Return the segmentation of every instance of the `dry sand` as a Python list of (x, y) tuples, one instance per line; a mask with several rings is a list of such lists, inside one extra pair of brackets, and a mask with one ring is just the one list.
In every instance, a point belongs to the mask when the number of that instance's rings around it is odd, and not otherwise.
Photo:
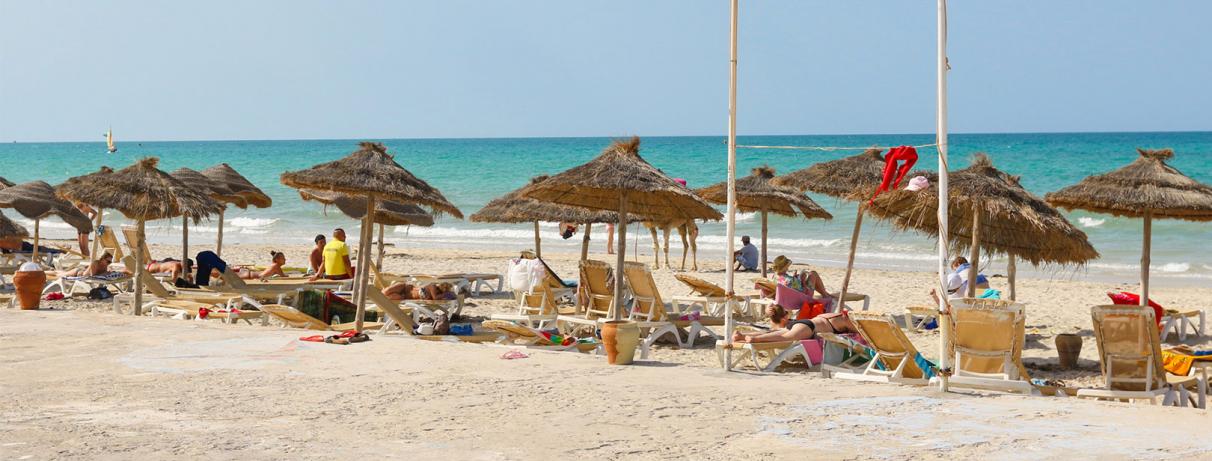
[[(120, 316), (108, 310), (108, 304), (69, 300), (46, 303), (55, 309), (38, 311), (0, 310), (0, 458), (315, 459), (340, 455), (432, 459), (636, 458), (749, 459), (757, 458), (898, 459), (927, 458), (1212, 458), (1212, 442), (1196, 436), (1211, 420), (1205, 411), (1052, 398), (993, 395), (942, 394), (933, 389), (830, 380), (793, 366), (772, 374), (720, 371), (708, 340), (690, 350), (658, 345), (650, 360), (628, 367), (608, 367), (602, 358), (581, 354), (528, 351), (529, 359), (501, 360), (502, 346), (431, 343), (399, 336), (375, 337), (371, 343), (343, 346), (299, 342), (302, 331), (267, 327)], [(1070, 384), (1095, 385), (1098, 371), (1088, 307), (1104, 303), (1106, 290), (1135, 287), (1064, 281), (1020, 280), (1020, 300), (1027, 302), (1028, 338), (1025, 360), (1034, 377), (1066, 379)], [(384, 267), (391, 272), (502, 272), (511, 252), (407, 250), (390, 252)], [(899, 314), (905, 305), (929, 303), (925, 288), (934, 281), (931, 273), (858, 271), (853, 290), (872, 295), (872, 310)], [(1057, 372), (1053, 336), (1069, 331), (1086, 337), (1079, 371)], [(1202, 307), (1212, 289), (1168, 286), (1154, 297), (1166, 305)], [(270, 247), (235, 245), (224, 250), (233, 263), (264, 263)], [(510, 309), (511, 297), (475, 298), (465, 312), (475, 317)], [(575, 279), (576, 254), (547, 254), (546, 259), (562, 276)], [(686, 292), (669, 270), (656, 271), (657, 283), (667, 296)], [(938, 349), (937, 333), (910, 333), (910, 338), (931, 358)], [(700, 260), (701, 278), (723, 280), (720, 263)], [(302, 265), (307, 248), (286, 248), (290, 265)], [(826, 283), (838, 283), (841, 270), (821, 268)], [(179, 249), (152, 247), (157, 256), (178, 255)], [(1204, 339), (1188, 339), (1189, 344), (1208, 347)], [(995, 288), (1005, 288), (1005, 279), (994, 279)]]

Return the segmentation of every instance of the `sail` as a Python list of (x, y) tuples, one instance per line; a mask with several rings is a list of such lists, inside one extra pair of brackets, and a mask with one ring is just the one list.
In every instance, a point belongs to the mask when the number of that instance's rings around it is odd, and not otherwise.
[(106, 133), (105, 137), (106, 137), (107, 149), (110, 153), (118, 151), (117, 150), (113, 140), (112, 129), (111, 127)]

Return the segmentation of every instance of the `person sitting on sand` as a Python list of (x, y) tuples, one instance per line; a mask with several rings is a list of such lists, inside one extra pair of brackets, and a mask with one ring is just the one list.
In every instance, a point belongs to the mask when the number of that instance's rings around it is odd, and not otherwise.
[(159, 273), (171, 273), (171, 280), (176, 280), (192, 269), (192, 261), (183, 262), (172, 258), (166, 258), (161, 260), (148, 262), (145, 268), (146, 272), (154, 274)]
[(309, 260), (308, 275), (323, 274), (323, 267), (324, 263), (323, 254), (323, 250), (327, 243), (326, 238), (323, 234), (317, 234), (314, 240), (315, 246), (310, 253)]
[[(247, 268), (242, 268), (238, 269), (238, 275), (243, 279), (253, 279), (266, 280), (273, 277), (287, 277), (283, 268), (286, 262), (284, 253), (277, 251), (271, 251), (271, 263), (267, 268), (260, 272), (255, 272)], [(215, 272), (211, 277), (217, 277), (219, 273)]]
[(742, 247), (734, 252), (735, 265), (734, 270), (749, 271), (756, 271), (759, 261), (759, 250), (752, 244), (748, 235), (741, 237)]
[(448, 294), (453, 293), (453, 285), (449, 283), (432, 283), (421, 286), (405, 282), (397, 282), (382, 290), (383, 294), (390, 299), (398, 301), (403, 300), (441, 300), (448, 299)]
[(824, 332), (837, 334), (858, 332), (844, 312), (828, 313), (820, 315), (811, 319), (799, 320), (791, 320), (788, 312), (780, 306), (772, 305), (767, 307), (766, 312), (772, 323), (772, 330), (764, 332), (734, 332), (733, 341), (743, 343), (756, 343), (806, 340), (815, 338), (817, 332)]
[(130, 275), (129, 270), (125, 268), (119, 271), (110, 270), (113, 263), (113, 257), (111, 253), (106, 252), (99, 258), (95, 260), (86, 268), (77, 268), (57, 274), (61, 277), (70, 277), (93, 276), (103, 275), (115, 272), (121, 273), (125, 275)]

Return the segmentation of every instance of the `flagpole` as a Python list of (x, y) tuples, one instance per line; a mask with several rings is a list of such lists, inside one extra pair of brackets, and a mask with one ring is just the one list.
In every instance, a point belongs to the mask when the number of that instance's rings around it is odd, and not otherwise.
[(730, 81), (729, 86), (727, 175), (726, 260), (725, 283), (727, 300), (725, 304), (725, 348), (724, 367), (726, 371), (731, 369), (731, 355), (732, 337), (735, 327), (733, 322), (734, 272), (733, 256), (735, 249), (736, 177), (736, 112), (737, 68), (738, 0), (731, 0), (730, 19)]
[(950, 318), (946, 315), (947, 307), (947, 279), (949, 238), (948, 211), (949, 199), (947, 161), (948, 150), (947, 131), (947, 79), (948, 65), (946, 53), (947, 35), (947, 23), (946, 0), (937, 0), (937, 139), (939, 179), (938, 184), (939, 203), (938, 208), (939, 235), (938, 242), (938, 272), (941, 290), (939, 293), (939, 311), (940, 341), (939, 367), (943, 372), (940, 381), (940, 389), (947, 391), (947, 379), (945, 371), (949, 369), (948, 347), (950, 331)]

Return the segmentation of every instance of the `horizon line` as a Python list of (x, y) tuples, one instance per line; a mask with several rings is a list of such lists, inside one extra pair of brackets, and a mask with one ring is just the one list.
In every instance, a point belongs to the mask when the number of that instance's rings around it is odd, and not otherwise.
[[(373, 137), (351, 138), (272, 138), (250, 139), (183, 139), (133, 140), (123, 141), (115, 144), (183, 142), (264, 142), (287, 141), (351, 141), (355, 142), (370, 140), (500, 140), (523, 139), (615, 139), (634, 135), (623, 135), (557, 136), (478, 136), (456, 137)], [(1137, 134), (1160, 133), (1185, 134), (1212, 133), (1212, 130), (1152, 130), (1148, 131), (1033, 131), (1011, 132), (949, 132), (948, 136), (957, 135), (1076, 134)], [(783, 137), (794, 136), (815, 137), (838, 136), (932, 136), (937, 133), (927, 132), (925, 133), (838, 133), (828, 134), (824, 133), (808, 134), (753, 134), (737, 135), (738, 139), (744, 137)], [(25, 144), (81, 144), (104, 143), (104, 141), (65, 141), (39, 140), (27, 141), (11, 140), (7, 142), (0, 142), (0, 145)], [(639, 136), (643, 138), (705, 138), (716, 137), (727, 138), (727, 134), (689, 134), (685, 135), (661, 135)]]

